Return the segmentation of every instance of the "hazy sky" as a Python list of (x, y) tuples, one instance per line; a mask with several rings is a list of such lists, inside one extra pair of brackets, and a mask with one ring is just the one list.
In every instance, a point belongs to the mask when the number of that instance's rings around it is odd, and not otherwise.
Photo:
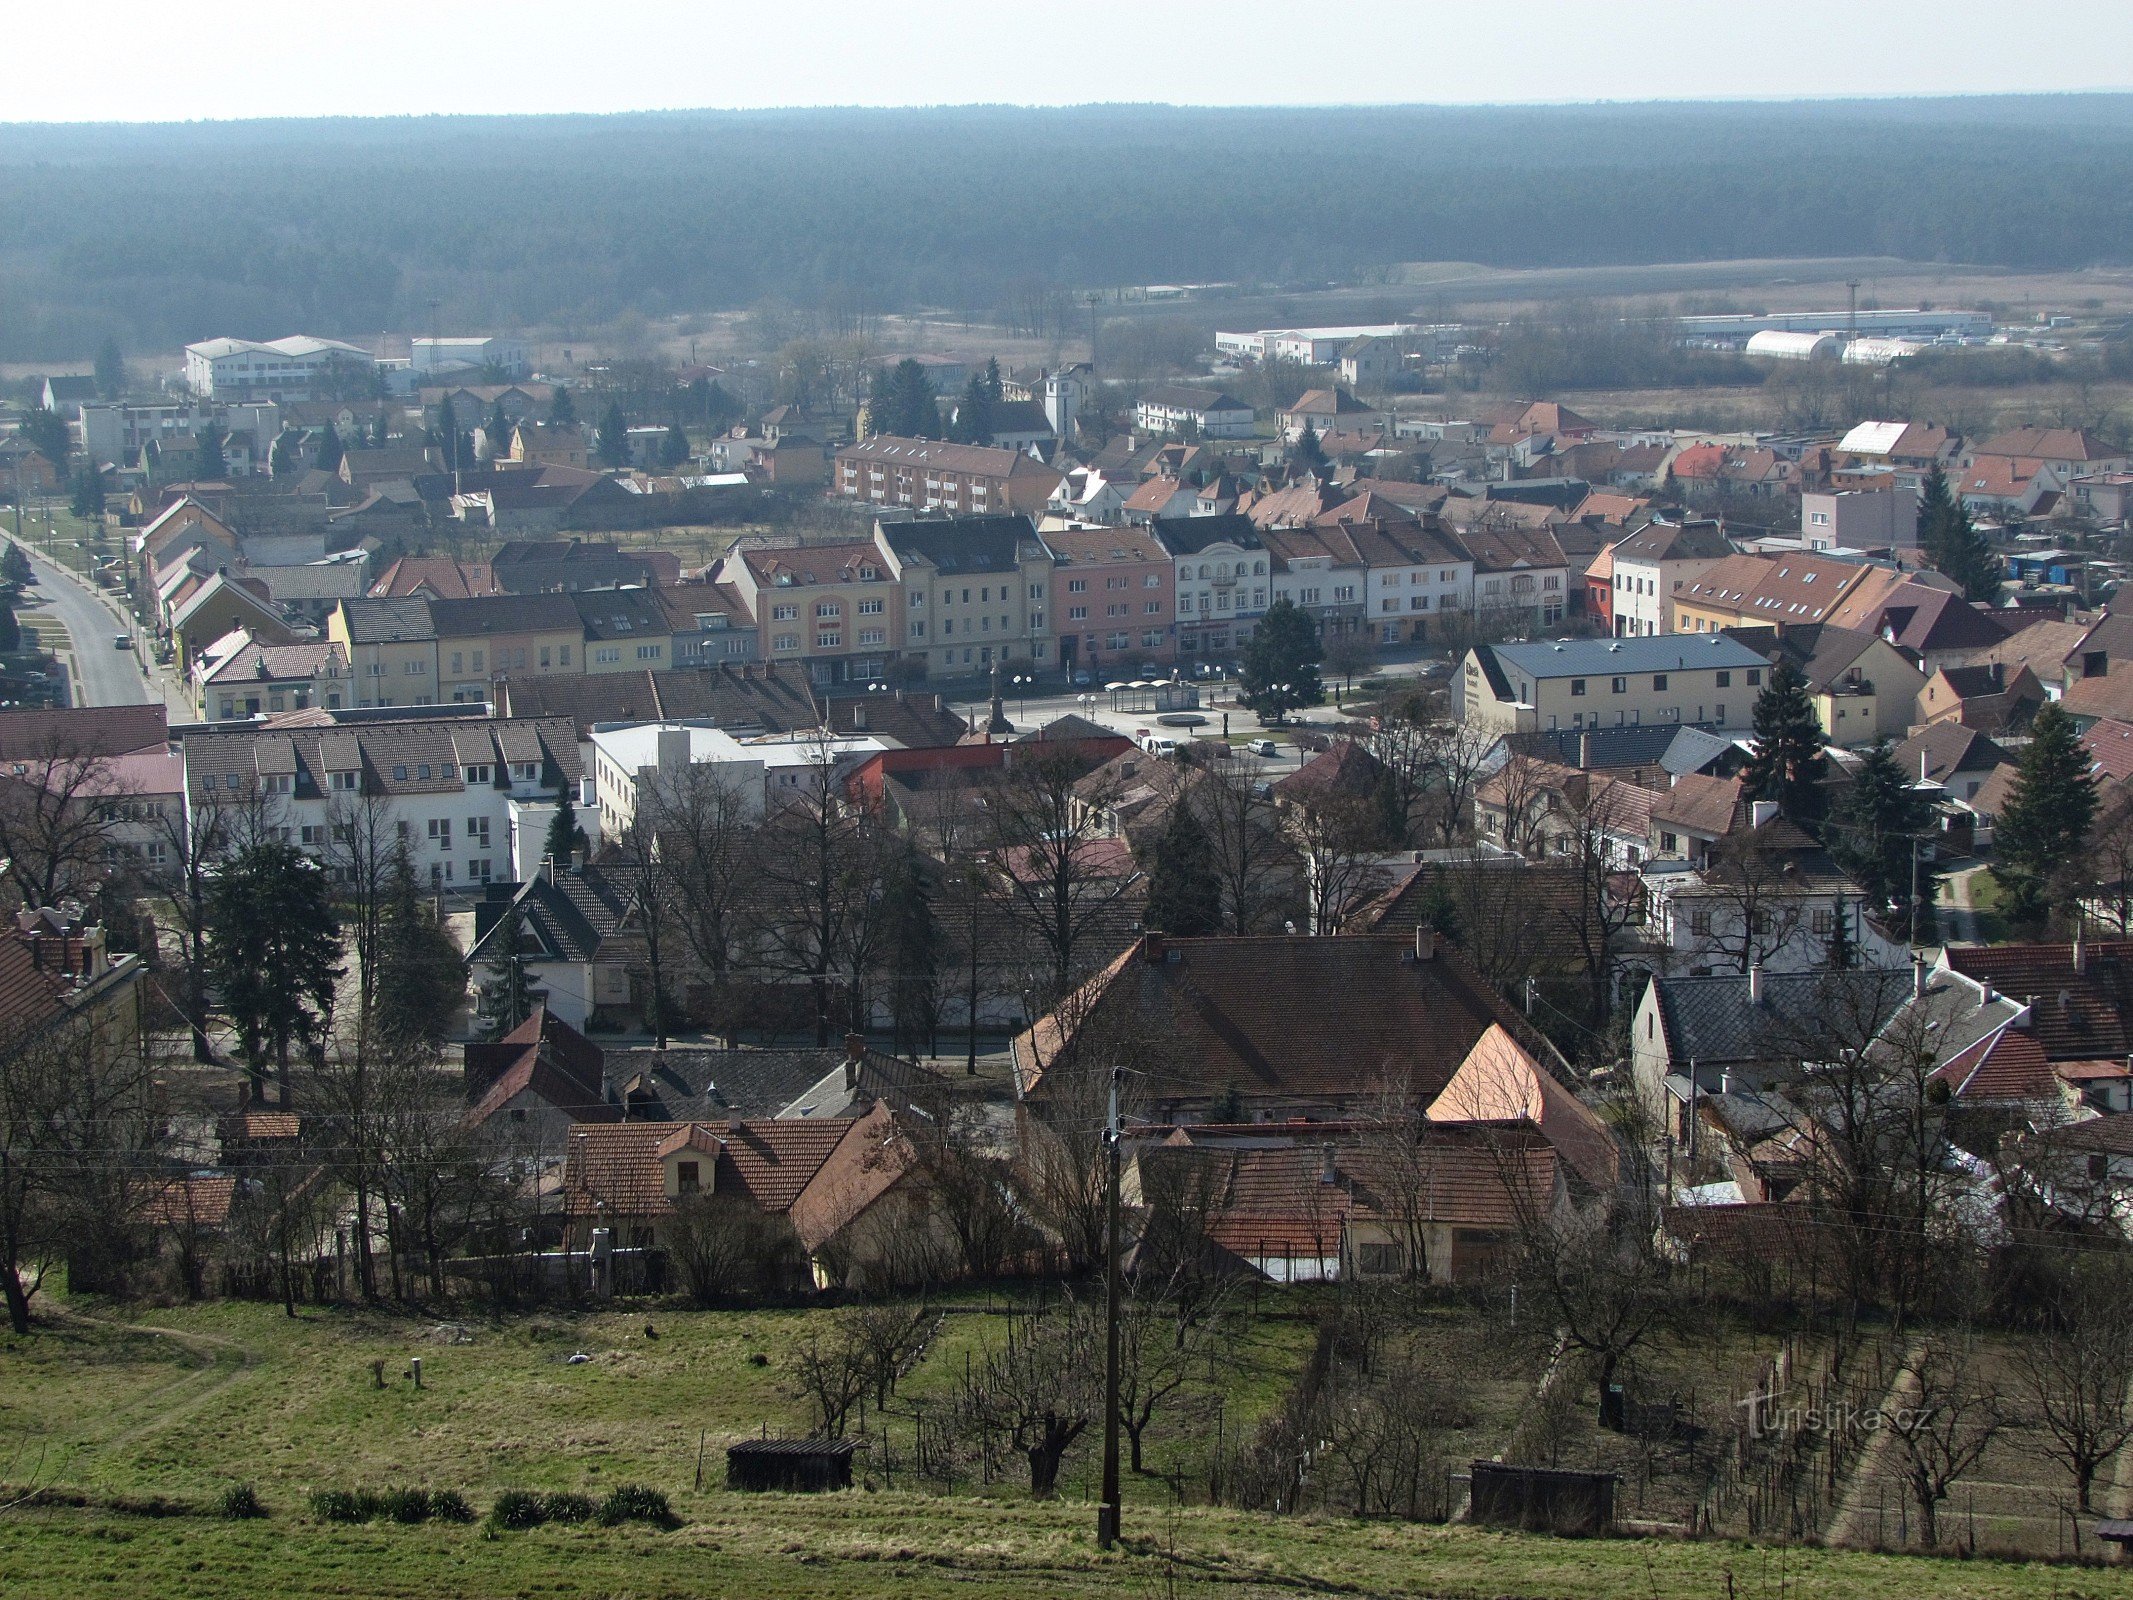
[(506, 0), (502, 3), (388, 0), (275, 8), (106, 0), (92, 29), (67, 6), (26, 7), (8, 26), (15, 67), (0, 85), (0, 120), (162, 120), (305, 115), (571, 111), (846, 104), (1165, 102), (1207, 104), (1565, 101), (1998, 92), (2123, 88), (2133, 81), (2133, 0), (1627, 0), (1488, 0), (1345, 0), (1326, 8), (1299, 0), (812, 0)]

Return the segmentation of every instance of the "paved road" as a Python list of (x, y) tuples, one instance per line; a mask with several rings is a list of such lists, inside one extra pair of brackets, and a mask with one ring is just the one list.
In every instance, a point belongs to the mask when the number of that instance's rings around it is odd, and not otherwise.
[(74, 645), (70, 681), (74, 705), (150, 704), (161, 696), (144, 680), (136, 651), (115, 649), (112, 640), (123, 624), (110, 606), (60, 564), (38, 554), (25, 542), (22, 547), (30, 557), (37, 583), (33, 605), (62, 623)]

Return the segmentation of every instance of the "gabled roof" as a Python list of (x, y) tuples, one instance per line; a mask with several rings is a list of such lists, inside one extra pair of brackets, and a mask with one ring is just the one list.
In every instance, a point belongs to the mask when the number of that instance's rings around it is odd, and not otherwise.
[(1991, 987), (2014, 1002), (2031, 1004), (2029, 1028), (2049, 1059), (2124, 1058), (2133, 1046), (2133, 1018), (2129, 1018), (2129, 1003), (2133, 1003), (2133, 940), (2095, 940), (2081, 946), (2083, 971), (2075, 972), (2073, 944), (2016, 944), (1970, 947), (1951, 946), (1943, 954), (1943, 965), (1949, 970)]
[(1911, 997), (1912, 979), (1909, 971), (1870, 970), (1838, 973), (1762, 974), (1763, 998), (1760, 1004), (1750, 1001), (1750, 981), (1744, 974), (1654, 978), (1652, 988), (1670, 1060), (1704, 1067), (1797, 1059), (1799, 1041), (1817, 1038), (1821, 1019), (1831, 1014), (1858, 1019), (1877, 1032)]
[(392, 598), (363, 598), (343, 601), (341, 607), (351, 642), (359, 645), (432, 640), (436, 637), (427, 598), (412, 595)]
[(1015, 573), (1025, 557), (1041, 554), (1032, 520), (1025, 515), (997, 515), (881, 524), (881, 534), (899, 560), (920, 559), (944, 576), (980, 573)]
[(1894, 747), (1891, 754), (1907, 781), (1915, 782), (1924, 779), (1943, 783), (1961, 771), (1983, 772), (2007, 763), (2011, 757), (1985, 734), (1951, 719), (1925, 726)]
[(1678, 828), (1687, 832), (1721, 838), (1731, 832), (1739, 812), (1743, 783), (1737, 778), (1723, 778), (1692, 772), (1677, 777), (1670, 789), (1653, 804), (1651, 816), (1655, 829)]
[(1618, 1178), (1620, 1156), (1613, 1137), (1599, 1117), (1556, 1079), (1500, 1024), (1490, 1025), (1442, 1091), (1427, 1107), (1426, 1117), (1434, 1123), (1530, 1122), (1592, 1189), (1604, 1193), (1612, 1191)]
[(115, 757), (151, 747), (160, 750), (168, 741), (167, 707), (157, 704), (39, 709), (0, 709), (0, 760), (17, 761), (48, 757)]
[(1957, 1052), (1937, 1067), (1931, 1077), (1947, 1085), (1952, 1097), (1968, 1104), (2057, 1103), (2061, 1098), (2060, 1083), (2035, 1036), (2026, 1030), (2011, 1028), (1999, 1030)]
[(1342, 738), (1273, 784), (1273, 793), (1279, 800), (1308, 808), (1336, 800), (1361, 801), (1372, 795), (1387, 773), (1384, 764), (1358, 741)]
[(1137, 403), (1166, 409), (1202, 412), (1252, 412), (1252, 407), (1221, 390), (1172, 385), (1152, 388), (1142, 392)]
[[(1690, 559), (1715, 559), (1727, 556), (1731, 549), (1715, 522), (1667, 523), (1652, 522), (1627, 535), (1614, 545), (1616, 562), (1659, 562)], [(1587, 514), (1581, 505), (1580, 516)], [(1595, 497), (1588, 495), (1587, 504)]]

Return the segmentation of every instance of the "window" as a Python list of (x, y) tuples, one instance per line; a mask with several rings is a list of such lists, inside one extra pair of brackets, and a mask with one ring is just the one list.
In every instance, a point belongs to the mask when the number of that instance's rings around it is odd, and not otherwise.
[(354, 769), (333, 770), (329, 776), (329, 788), (334, 791), (352, 791), (358, 787), (359, 773)]
[(1152, 616), (1160, 615), (1162, 611), (1162, 603), (1158, 600), (1152, 600), (1145, 603), (1144, 608), (1144, 614)]
[(1709, 936), (1712, 930), (1712, 915), (1710, 909), (1704, 906), (1695, 906), (1690, 911), (1690, 929), (1693, 934), (1701, 936)]
[(596, 649), (594, 658), (595, 664), (609, 664), (618, 663), (621, 658), (620, 646), (603, 646)]
[(262, 781), (262, 791), (268, 794), (287, 795), (293, 793), (294, 779), (292, 774), (280, 773), (265, 775)]
[(492, 768), (487, 764), (469, 764), (465, 769), (465, 782), (469, 785), (489, 783), (493, 780)]
[(1762, 679), (1762, 669), (1748, 669), (1746, 675), (1746, 685), (1752, 688), (1760, 686)]
[(1731, 671), (1721, 670), (1716, 673), (1715, 678), (1716, 687), (1723, 688), (1730, 687), (1731, 679)]
[(1074, 606), (1069, 608), (1068, 617), (1069, 621), (1083, 621), (1087, 619), (1088, 611), (1087, 606)]
[(411, 676), (426, 676), (426, 662), (418, 660), (410, 660), (403, 664), (405, 674)]
[(773, 607), (772, 616), (773, 621), (788, 621), (797, 619), (797, 606), (790, 604), (778, 604)]
[[(1145, 575), (1142, 585), (1147, 588), (1159, 588), (1161, 584), (1161, 574), (1151, 572)], [(1035, 594), (1033, 585), (1033, 599)]]
[(1581, 697), (1587, 694), (1587, 680), (1581, 678), (1570, 680), (1570, 692), (1573, 697)]
[(817, 634), (816, 645), (818, 649), (831, 649), (841, 647), (841, 632), (826, 632)]
[(907, 602), (908, 608), (914, 610), (923, 608), (925, 603), (925, 596), (923, 592), (913, 591), (909, 596)]
[(868, 616), (882, 615), (884, 608), (884, 602), (878, 598), (859, 600), (856, 605), (857, 615)]
[(662, 645), (655, 644), (641, 644), (636, 648), (637, 659), (650, 661), (660, 659), (663, 653)]
[(828, 619), (841, 617), (841, 604), (834, 602), (821, 602), (816, 605), (815, 614), (818, 619)]
[(1653, 678), (1653, 690), (1658, 691), (1665, 691), (1668, 687), (1668, 674), (1655, 674)]
[(396, 764), (393, 769), (393, 776), (396, 781), (405, 781), (408, 777), (409, 768), (404, 764)]
[(449, 851), (452, 847), (452, 833), (451, 820), (447, 818), (431, 818), (427, 825), (427, 835), (432, 844), (440, 850)]
[(800, 646), (799, 636), (795, 634), (780, 634), (773, 637), (772, 646), (774, 650), (785, 651), (791, 651), (798, 650)]
[(1067, 588), (1069, 593), (1085, 593), (1087, 589), (1087, 579), (1068, 579)]
[(915, 639), (925, 637), (926, 625), (922, 620), (914, 620), (909, 623), (909, 636)]
[(1626, 677), (1617, 676), (1611, 679), (1611, 692), (1615, 694), (1621, 694), (1626, 692)]

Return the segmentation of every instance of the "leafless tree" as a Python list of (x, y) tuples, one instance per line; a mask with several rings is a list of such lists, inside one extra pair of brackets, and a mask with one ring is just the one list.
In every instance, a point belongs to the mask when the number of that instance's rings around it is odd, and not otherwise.
[(835, 979), (846, 963), (857, 923), (880, 887), (872, 872), (878, 862), (868, 837), (873, 821), (849, 799), (835, 769), (832, 749), (824, 742), (801, 785), (777, 798), (760, 833), (755, 859), (757, 897), (752, 906), (751, 941), (763, 966), (774, 976), (806, 983), (811, 997), (817, 1045), (828, 1045), (834, 1031)]
[(1065, 995), (1082, 974), (1092, 929), (1113, 914), (1132, 881), (1120, 871), (1103, 832), (1102, 816), (1109, 808), (1107, 796), (1090, 794), (1082, 785), (1095, 763), (1072, 741), (1026, 740), (1010, 748), (1010, 760), (985, 790), (986, 846), (996, 863), (995, 892), (1017, 928), (1032, 940), (1041, 970), (1039, 1007)]
[(1098, 1354), (1102, 1330), (1090, 1307), (1067, 1297), (1048, 1306), (1009, 1315), (1000, 1340), (987, 1339), (956, 1397), (964, 1426), (1006, 1438), (1028, 1464), (1032, 1496), (1045, 1500), (1055, 1494), (1060, 1467), (1068, 1450), (1102, 1410), (1102, 1362)]
[(1904, 1480), (1918, 1515), (1921, 1542), (1930, 1549), (1939, 1545), (1938, 1511), (1954, 1484), (1974, 1468), (2002, 1427), (2006, 1414), (1999, 1394), (1982, 1376), (1980, 1352), (1974, 1340), (1962, 1335), (1933, 1335), (1921, 1341), (1906, 1368), (1907, 1377), (1878, 1408), (1879, 1423), (1899, 1452)]
[(360, 1006), (365, 1018), (374, 1017), (377, 977), (386, 913), (393, 896), (395, 873), (410, 851), (404, 822), (388, 796), (367, 790), (335, 794), (328, 806), (326, 849), (322, 854), (337, 896), (346, 908), (345, 923), (354, 941), (357, 958)]
[(1428, 752), (1433, 781), (1425, 807), (1438, 833), (1441, 846), (1450, 848), (1470, 826), (1474, 795), (1495, 744), (1497, 736), (1448, 717), (1428, 725)]
[(2035, 1449), (2067, 1470), (2073, 1482), (2076, 1510), (2086, 1516), (2092, 1509), (2092, 1489), (2101, 1470), (2133, 1437), (2133, 1281), (2116, 1257), (2100, 1253), (2093, 1259), (2077, 1258), (2040, 1332), (2025, 1348), (2019, 1369), (2024, 1394), (2036, 1423)]
[(1280, 812), (1284, 834), (1300, 863), (1308, 895), (1311, 933), (1320, 937), (1336, 934), (1359, 908), (1390, 881), (1380, 859), (1382, 840), (1379, 812), (1366, 797), (1327, 795), (1308, 802), (1284, 805)]
[(0, 774), (0, 854), (25, 906), (47, 907), (69, 899), (87, 904), (110, 871), (108, 856), (127, 802), (112, 759), (97, 745), (85, 742), (63, 727), (56, 727), (31, 750), (17, 755)]
[(1029, 1243), (1031, 1229), (1022, 1212), (1009, 1156), (993, 1147), (982, 1106), (935, 1093), (924, 1096), (907, 1121), (907, 1137), (920, 1187), (932, 1197), (936, 1213), (953, 1235), (964, 1275), (981, 1282), (997, 1275), (1018, 1249)]
[(1742, 974), (1753, 966), (1772, 967), (1810, 937), (1810, 904), (1798, 874), (1781, 849), (1774, 848), (1751, 831), (1741, 831), (1719, 841), (1702, 876), (1704, 888), (1698, 899), (1712, 910), (1712, 946)]
[(1642, 914), (1641, 886), (1627, 870), (1615, 832), (1621, 807), (1617, 786), (1586, 783), (1572, 787), (1558, 820), (1552, 865), (1568, 873), (1571, 890), (1553, 903), (1558, 931), (1576, 948), (1587, 980), (1590, 1012), (1595, 1023), (1604, 1024), (1613, 1011), (1616, 954), (1621, 939)]
[(208, 1035), (207, 975), (208, 889), (216, 865), (234, 852), (237, 812), (212, 804), (166, 806), (148, 822), (152, 844), (161, 846), (160, 851), (151, 850), (139, 867), (143, 889), (164, 907), (178, 935), (182, 963), (183, 1007), (191, 1037), (193, 1059), (203, 1063), (213, 1058)]
[(2121, 936), (2133, 932), (2133, 787), (2122, 785), (2107, 792), (2091, 830), (2086, 863), (2095, 887), (2088, 902), (2092, 912)]
[(151, 1077), (130, 1027), (95, 1009), (74, 1013), (55, 1003), (48, 1012), (19, 1019), (0, 1040), (0, 1290), (14, 1334), (28, 1334), (30, 1305), (50, 1264), (70, 1255), (87, 1271), (122, 1260), (127, 1227), (139, 1206), (156, 1139)]
[(395, 1253), (420, 1257), (431, 1297), (442, 1298), (446, 1292), (444, 1264), (448, 1252), (463, 1238), (482, 1208), (483, 1191), (491, 1182), (479, 1131), (468, 1125), (463, 1097), (440, 1063), (425, 1052), (410, 1050), (390, 1058), (380, 1100), (384, 1127), (383, 1176)]
[(655, 808), (662, 854), (672, 888), (671, 908), (674, 931), (705, 977), (722, 1012), (744, 932), (742, 908), (760, 820), (744, 787), (721, 775), (715, 763), (693, 763), (674, 776), (663, 775), (649, 798)]
[(666, 1049), (672, 1003), (669, 991), (669, 935), (680, 916), (681, 890), (668, 865), (666, 843), (657, 826), (655, 806), (647, 805), (639, 808), (629, 824), (612, 842), (612, 861), (624, 870), (630, 882), (630, 902), (625, 922), (639, 937), (644, 953), (645, 995), (641, 1012), (659, 1050)]
[(791, 1393), (809, 1406), (811, 1431), (818, 1437), (842, 1438), (854, 1407), (862, 1408), (869, 1384), (864, 1352), (852, 1341), (842, 1324), (828, 1319), (812, 1319), (794, 1343), (788, 1387)]
[(790, 1279), (798, 1258), (798, 1240), (787, 1220), (767, 1214), (749, 1198), (712, 1191), (700, 1191), (683, 1195), (675, 1202), (673, 1219), (667, 1231), (666, 1250), (694, 1301), (702, 1307), (761, 1292)]
[(1266, 932), (1278, 922), (1282, 904), (1290, 897), (1283, 885), (1298, 872), (1293, 851), (1283, 837), (1273, 804), (1258, 794), (1253, 776), (1239, 761), (1215, 761), (1204, 765), (1177, 803), (1193, 804), (1209, 839), (1221, 885), (1225, 931), (1239, 935)]

